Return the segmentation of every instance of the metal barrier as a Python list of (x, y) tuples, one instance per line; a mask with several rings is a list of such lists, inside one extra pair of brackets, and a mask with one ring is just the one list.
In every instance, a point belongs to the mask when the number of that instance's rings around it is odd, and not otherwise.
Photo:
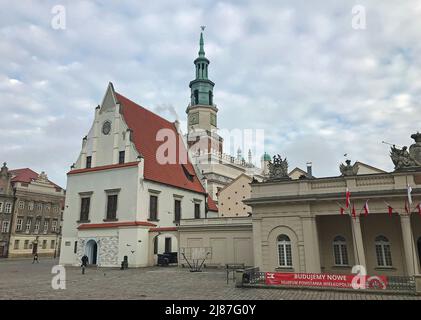
[[(383, 286), (377, 284), (376, 281), (370, 281), (370, 278), (368, 278), (367, 285), (366, 289), (357, 290), (360, 292), (366, 291), (371, 292), (376, 291), (374, 292), (409, 294), (417, 294), (416, 279), (412, 276), (387, 276), (387, 283), (386, 288)], [(266, 272), (260, 272), (258, 268), (250, 268), (242, 271), (242, 276), (237, 279), (242, 282), (237, 284), (238, 287), (244, 286), (245, 287), (252, 287), (256, 286), (287, 288), (293, 289), (294, 287), (271, 285), (266, 284), (265, 277), (266, 279)], [(335, 288), (327, 288), (313, 287), (310, 286), (306, 287), (295, 287), (298, 289), (312, 289), (327, 290), (331, 289), (335, 290)], [(341, 290), (356, 291), (355, 289), (351, 288), (341, 288)]]

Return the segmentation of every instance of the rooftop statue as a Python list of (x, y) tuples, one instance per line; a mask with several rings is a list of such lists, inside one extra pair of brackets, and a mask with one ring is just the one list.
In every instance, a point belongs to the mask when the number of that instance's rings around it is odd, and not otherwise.
[(278, 180), (291, 179), (288, 175), (288, 163), (286, 158), (284, 159), (283, 160), (279, 154), (277, 156), (273, 156), (273, 161), (270, 161), (268, 165), (269, 172), (269, 176), (268, 181), (274, 180)]
[(410, 146), (409, 151), (407, 146), (402, 147), (402, 149), (397, 148), (394, 144), (391, 148), (390, 156), (395, 166), (395, 170), (402, 170), (413, 169), (421, 166), (421, 133), (417, 132), (416, 134), (411, 135), (411, 138), (415, 140), (415, 143)]
[(340, 165), (340, 171), (342, 176), (350, 176), (357, 175), (358, 171), (358, 164), (354, 163), (354, 165), (351, 165), (351, 160), (345, 160), (346, 164), (345, 166), (342, 162)]

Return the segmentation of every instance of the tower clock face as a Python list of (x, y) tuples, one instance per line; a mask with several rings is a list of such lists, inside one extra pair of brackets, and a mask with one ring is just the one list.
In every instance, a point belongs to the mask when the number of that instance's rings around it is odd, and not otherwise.
[(194, 125), (199, 123), (199, 114), (197, 111), (196, 113), (192, 113), (189, 118), (189, 123), (190, 125)]
[(108, 135), (110, 133), (111, 129), (111, 123), (110, 121), (106, 121), (106, 123), (105, 121), (102, 127), (102, 132), (104, 135)]

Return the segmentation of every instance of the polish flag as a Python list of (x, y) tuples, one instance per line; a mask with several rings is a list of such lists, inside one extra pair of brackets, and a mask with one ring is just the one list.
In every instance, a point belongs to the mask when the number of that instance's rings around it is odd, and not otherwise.
[(349, 208), (350, 202), (350, 198), (351, 194), (348, 188), (346, 188), (346, 208)]
[(393, 208), (386, 202), (384, 203), (386, 204), (388, 208), (388, 212), (389, 216), (392, 216), (393, 212)]
[(355, 220), (356, 217), (356, 213), (354, 204), (353, 203), (352, 210), (352, 215)]
[(342, 207), (340, 207), (340, 214), (343, 215), (345, 211), (346, 210)]
[(368, 216), (369, 212), (368, 201), (368, 199), (365, 203), (363, 208), (365, 213), (365, 216)]

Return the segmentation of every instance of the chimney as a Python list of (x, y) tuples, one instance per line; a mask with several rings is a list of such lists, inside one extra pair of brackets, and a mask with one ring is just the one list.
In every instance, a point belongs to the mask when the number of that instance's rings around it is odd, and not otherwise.
[(309, 178), (313, 177), (312, 172), (312, 162), (307, 162), (307, 174)]

